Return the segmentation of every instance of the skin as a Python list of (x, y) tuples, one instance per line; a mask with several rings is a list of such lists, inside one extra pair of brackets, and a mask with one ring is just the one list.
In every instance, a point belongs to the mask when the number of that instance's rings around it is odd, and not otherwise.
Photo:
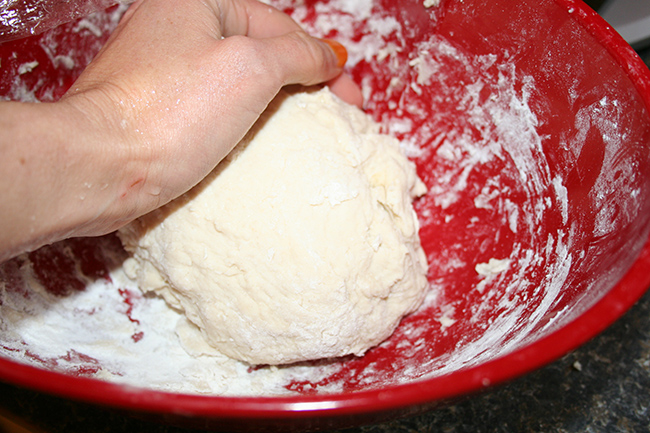
[(281, 88), (291, 84), (312, 85), (326, 82), (343, 100), (361, 106), (361, 90), (341, 71), (346, 59), (345, 49), (338, 44), (312, 38), (285, 14), (254, 0), (205, 0), (201, 1), (139, 0), (131, 6), (106, 45), (64, 97), (59, 102), (38, 104), (0, 102), (0, 185), (3, 195), (0, 205), (0, 262), (22, 253), (69, 237), (102, 235), (113, 231), (188, 191), (209, 173), (243, 136)]

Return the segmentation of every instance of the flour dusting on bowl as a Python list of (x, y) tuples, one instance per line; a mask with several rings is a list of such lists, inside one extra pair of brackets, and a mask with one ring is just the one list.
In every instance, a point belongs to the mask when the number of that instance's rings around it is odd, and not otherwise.
[[(624, 271), (625, 263), (612, 265), (611, 278), (583, 278), (608, 262), (592, 250), (597, 247), (587, 237), (594, 233), (607, 239), (628, 226), (646, 188), (634, 170), (640, 148), (626, 148), (622, 143), (634, 133), (628, 129), (626, 105), (608, 88), (570, 119), (564, 135), (547, 132), (550, 116), (539, 116), (553, 105), (539, 89), (547, 85), (521, 63), (517, 53), (497, 47), (475, 54), (443, 28), (435, 33), (444, 6), (459, 9), (462, 5), (425, 1), (383, 8), (374, 3), (336, 0), (305, 6), (283, 0), (273, 3), (302, 23), (313, 35), (341, 40), (350, 52), (350, 73), (362, 86), (368, 112), (390, 133), (399, 138), (406, 153), (414, 160), (430, 192), (416, 203), (422, 240), (430, 265), (430, 293), (421, 309), (406, 318), (390, 338), (361, 357), (317, 361), (282, 367), (252, 368), (224, 357), (186, 353), (176, 336), (183, 317), (158, 298), (144, 295), (122, 275), (123, 252), (115, 236), (67, 241), (13, 260), (0, 267), (0, 351), (5, 358), (73, 375), (87, 376), (139, 387), (176, 392), (239, 396), (246, 395), (308, 394), (366, 390), (440, 376), (496, 359), (555, 330), (557, 325), (592, 306)], [(17, 77), (6, 97), (51, 100), (61, 94), (55, 89), (43, 91), (45, 79), (37, 76), (47, 57), (29, 72)], [(599, 172), (577, 173), (568, 161), (577, 161), (584, 145), (597, 132), (604, 140)], [(75, 53), (52, 50), (49, 62), (62, 68), (83, 63)], [(636, 254), (647, 238), (647, 229), (619, 255)], [(568, 185), (594, 177), (582, 198)], [(597, 296), (574, 295), (576, 289), (593, 284)], [(571, 88), (576, 105), (584, 95), (583, 89)], [(570, 308), (562, 303), (566, 295), (579, 299)], [(588, 217), (588, 205), (598, 210), (592, 221)], [(410, 15), (403, 11), (418, 7), (422, 9)]]

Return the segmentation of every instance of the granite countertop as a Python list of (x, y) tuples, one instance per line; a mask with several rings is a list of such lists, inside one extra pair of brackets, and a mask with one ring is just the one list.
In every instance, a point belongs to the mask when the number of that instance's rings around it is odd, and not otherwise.
[[(650, 291), (631, 310), (606, 331), (580, 348), (548, 366), (510, 383), (493, 389), (455, 405), (399, 420), (328, 433), (475, 432), (650, 432)], [(27, 422), (33, 427), (29, 430), (50, 433), (133, 432), (182, 433), (192, 431), (143, 421), (93, 406), (77, 403), (0, 383), (0, 411)]]

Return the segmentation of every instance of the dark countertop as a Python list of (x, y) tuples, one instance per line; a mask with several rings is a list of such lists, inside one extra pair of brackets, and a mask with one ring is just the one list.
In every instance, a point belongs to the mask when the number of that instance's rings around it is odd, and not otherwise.
[[(574, 352), (548, 366), (515, 381), (454, 405), (415, 416), (385, 423), (338, 431), (335, 433), (477, 432), (650, 432), (650, 291), (630, 311), (606, 331)], [(0, 383), (0, 413), (9, 413), (46, 433), (139, 432), (181, 433), (192, 431), (143, 421), (92, 406), (77, 403)]]

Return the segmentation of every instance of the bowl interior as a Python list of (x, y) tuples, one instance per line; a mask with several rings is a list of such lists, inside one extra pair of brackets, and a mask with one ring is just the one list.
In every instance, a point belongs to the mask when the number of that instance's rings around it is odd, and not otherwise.
[[(442, 1), (427, 8), (422, 1), (302, 2), (298, 5), (282, 0), (275, 2), (316, 35), (341, 40), (350, 52), (350, 73), (365, 91), (367, 111), (403, 142), (405, 151), (414, 161), (430, 192), (415, 204), (421, 223), (420, 235), (430, 263), (429, 280), (432, 288), (423, 308), (405, 319), (391, 338), (362, 357), (311, 363), (294, 367), (306, 370), (327, 367), (327, 373), (292, 378), (284, 386), (293, 398), (354, 399), (354, 394), (418, 383), (433, 386), (496, 361), (508, 358), (543, 341), (553, 349), (543, 359), (555, 358), (595, 334), (624, 311), (650, 285), (649, 277), (635, 279), (624, 286), (620, 284), (646, 246), (650, 229), (650, 126), (647, 85), (649, 73), (626, 45), (581, 2), (522, 0), (515, 6), (508, 0)], [(61, 96), (107, 39), (120, 12), (113, 9), (82, 22), (70, 23), (39, 36), (0, 45), (0, 92), (7, 99), (53, 101)], [(119, 243), (110, 236), (99, 240), (74, 240), (48, 247), (2, 265), (0, 275), (4, 292), (26, 293), (24, 266), (47, 291), (63, 297), (84, 289), (88, 280), (105, 279), (119, 262)], [(34, 349), (1, 344), (0, 374), (7, 380), (24, 381), (10, 372), (23, 363), (54, 372), (58, 380), (72, 384), (76, 394), (103, 366), (82, 356), (64, 364), (40, 358)], [(574, 322), (615, 288), (632, 294), (602, 317), (602, 327), (572, 329)], [(440, 394), (449, 396), (481, 386), (480, 374), (464, 389), (452, 387)], [(522, 358), (525, 365), (512, 369), (512, 375), (540, 365), (540, 360)], [(111, 388), (113, 405), (128, 399), (118, 387)]]

